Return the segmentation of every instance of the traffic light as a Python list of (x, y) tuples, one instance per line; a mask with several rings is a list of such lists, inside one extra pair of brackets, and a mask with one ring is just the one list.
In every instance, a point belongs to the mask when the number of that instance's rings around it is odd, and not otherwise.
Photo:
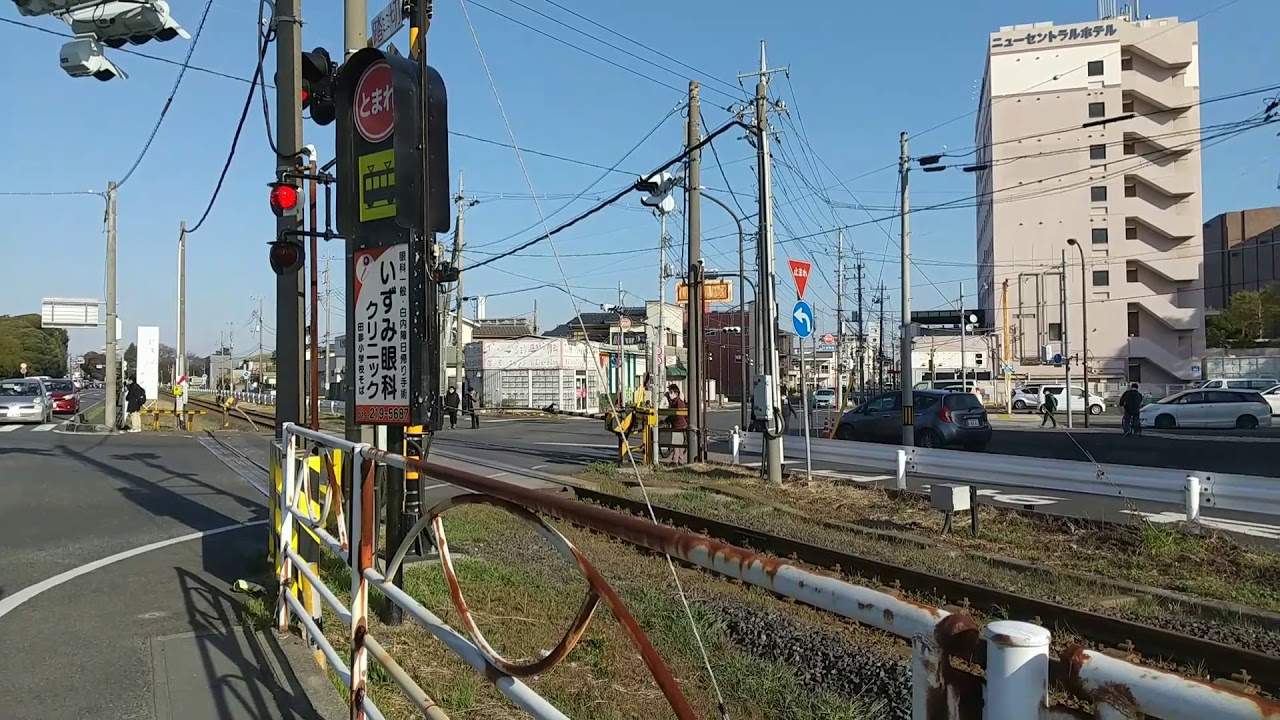
[(975, 355), (975, 366), (982, 366), (984, 363), (984, 356), (982, 352), (976, 352)]
[(302, 87), (302, 108), (310, 110), (312, 120), (322, 126), (331, 124), (337, 115), (334, 103), (334, 82), (337, 66), (324, 48), (319, 47), (310, 52), (302, 54), (301, 63)]
[(127, 44), (142, 45), (153, 39), (167, 41), (180, 37), (189, 40), (191, 36), (171, 17), (169, 4), (163, 0), (113, 0), (108, 2), (83, 4), (78, 8), (61, 13), (60, 18), (69, 24), (74, 34), (95, 37), (110, 48), (117, 49)]
[(433, 271), (433, 279), (437, 284), (441, 284), (457, 282), (460, 276), (460, 270), (448, 262), (442, 262)]
[(279, 275), (297, 272), (301, 269), (305, 255), (302, 244), (291, 240), (277, 240), (269, 243), (269, 260), (272, 271)]
[(269, 200), (272, 211), (277, 218), (297, 216), (300, 211), (300, 197), (298, 187), (290, 183), (282, 182), (269, 183), (270, 191)]

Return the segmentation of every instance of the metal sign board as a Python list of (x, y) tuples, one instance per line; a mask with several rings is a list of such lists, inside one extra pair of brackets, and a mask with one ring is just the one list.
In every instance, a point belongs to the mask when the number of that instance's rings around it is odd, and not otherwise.
[(807, 286), (807, 283), (812, 267), (810, 262), (796, 259), (787, 259), (797, 292), (797, 296), (798, 300), (802, 300)]
[(357, 83), (353, 102), (355, 128), (368, 143), (379, 143), (391, 137), (394, 130), (395, 122), (393, 99), (393, 75), (390, 65), (384, 61), (374, 63), (367, 67)]
[(814, 315), (812, 309), (809, 304), (801, 300), (796, 303), (793, 309), (792, 314), (793, 326), (798, 337), (802, 339), (808, 337), (813, 334), (814, 322)]
[(411, 425), (409, 280), (410, 260), (409, 243), (359, 250), (354, 254), (356, 347), (355, 364), (355, 422), (361, 424)]
[(836, 343), (821, 342), (818, 343), (816, 348), (817, 352), (835, 352), (836, 348)]
[(60, 328), (69, 329), (99, 327), (102, 323), (100, 315), (100, 301), (91, 299), (44, 298), (41, 304), (41, 319), (42, 327), (48, 329)]
[[(703, 281), (703, 297), (704, 303), (732, 303), (732, 283), (728, 280)], [(688, 304), (688, 286), (682, 282), (677, 284), (677, 304)]]
[(404, 23), (404, 0), (391, 0), (373, 19), (370, 26), (369, 41), (370, 46), (376, 48), (380, 47), (388, 41), (400, 30)]
[(137, 333), (136, 358), (136, 379), (145, 391), (148, 399), (153, 399), (157, 398), (159, 383), (159, 358), (160, 330), (158, 326), (139, 326)]
[(821, 343), (825, 345), (834, 345), (836, 340), (834, 334), (828, 333), (823, 335), (821, 339)]

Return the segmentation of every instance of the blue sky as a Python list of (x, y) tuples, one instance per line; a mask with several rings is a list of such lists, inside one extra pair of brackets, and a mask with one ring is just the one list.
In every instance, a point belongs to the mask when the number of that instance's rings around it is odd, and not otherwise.
[[(549, 216), (615, 164), (619, 169), (549, 222), (566, 219), (678, 153), (684, 135), (679, 111), (691, 75), (702, 82), (705, 124), (715, 128), (728, 118), (725, 108), (747, 99), (735, 76), (757, 68), (759, 40), (767, 39), (770, 66), (790, 66), (790, 76), (775, 76), (770, 93), (786, 102), (790, 113), (774, 118), (782, 141), (775, 155), (780, 240), (891, 214), (899, 131), (912, 132), (912, 155), (972, 146), (976, 85), (981, 79), (987, 34), (1002, 25), (1045, 20), (1068, 24), (1093, 18), (1092, 0), (1052, 3), (1058, 11), (1034, 10), (1024, 1), (857, 3), (817, 0), (784, 7), (751, 0), (732, 4), (661, 1), (633, 3), (556, 2), (661, 53), (644, 50), (540, 0), (484, 0), (466, 5), (519, 147), (580, 161), (567, 162), (525, 152), (523, 160), (539, 200), (533, 200), (459, 2), (437, 2), (429, 53), (449, 87), (450, 129), (497, 143), (452, 137), (452, 172), (465, 171), (467, 192), (481, 201), (467, 213), (468, 264), (540, 233), (538, 206)], [(103, 297), (103, 204), (94, 196), (28, 196), (9, 193), (101, 190), (133, 165), (179, 72), (175, 65), (116, 52), (111, 55), (131, 76), (106, 83), (67, 77), (57, 65), (60, 37), (0, 22), (0, 65), (13, 106), (0, 117), (0, 251), (32, 260), (6, 263), (0, 289), (0, 314), (37, 312), (41, 296)], [(248, 90), (246, 81), (189, 71), (148, 154), (119, 194), (119, 303), (127, 343), (140, 325), (160, 325), (164, 343), (174, 343), (178, 222), (196, 222), (210, 197)], [(265, 346), (274, 346), (274, 282), (265, 257), (274, 224), (265, 196), (274, 169), (259, 102), (255, 101), (224, 188), (207, 222), (188, 241), (188, 341), (193, 352), (208, 353), (224, 332), (234, 331), (238, 354), (256, 346), (249, 319), (259, 296), (265, 297)], [(1279, 83), (1280, 51), (1270, 34), (1280, 20), (1280, 5), (1269, 0), (1147, 0), (1143, 13), (1199, 20), (1203, 99)], [(592, 304), (616, 302), (620, 282), (630, 304), (656, 295), (657, 222), (636, 199), (623, 202), (555, 238), (569, 284)], [(934, 308), (954, 301), (958, 281), (974, 287), (973, 209), (913, 215), (916, 308)], [(1277, 137), (1263, 128), (1204, 151), (1205, 213), (1276, 204)], [(548, 242), (466, 275), (466, 294), (490, 294), (488, 316), (530, 313), (536, 300), (542, 329), (571, 318), (572, 302), (557, 290), (511, 291), (564, 280)], [(255, 1), (215, 0), (192, 65), (247, 79), (255, 67)], [(704, 155), (703, 182), (713, 193), (754, 213), (754, 151), (735, 131), (716, 142), (723, 178), (711, 152)], [(896, 249), (896, 222), (851, 228), (845, 242), (864, 253), (866, 294), (883, 279), (892, 307), (898, 304)], [(779, 248), (778, 273), (785, 276), (787, 256), (813, 259), (817, 266), (808, 291), (825, 328), (833, 328), (833, 236), (817, 236)], [(323, 46), (339, 55), (342, 36), (340, 2), (304, 2), (304, 48)], [(721, 209), (704, 202), (703, 225), (708, 266), (736, 266), (736, 236)], [(972, 195), (971, 177), (954, 171), (914, 176), (911, 198), (917, 207)], [(1263, 95), (1204, 106), (1204, 125), (1239, 120), (1261, 108)], [(204, 3), (196, 0), (172, 0), (174, 16), (194, 34)], [(333, 130), (306, 123), (306, 141), (331, 158)], [(182, 39), (138, 49), (181, 62), (190, 44)], [(67, 26), (50, 18), (21, 18), (7, 2), (0, 15), (65, 34)], [(505, 19), (495, 11), (628, 68), (629, 72)], [(73, 349), (100, 348), (101, 331), (76, 331)], [(334, 276), (341, 279), (341, 247), (320, 250), (335, 259)], [(617, 162), (665, 116), (667, 120), (623, 162)], [(522, 5), (584, 30), (585, 35), (537, 15)], [(812, 194), (814, 187), (826, 188), (834, 208)], [(340, 333), (341, 299), (335, 299), (334, 325)], [(670, 232), (678, 246), (684, 235), (674, 222)], [(653, 61), (656, 68), (609, 45)], [(407, 32), (394, 39), (404, 50)]]

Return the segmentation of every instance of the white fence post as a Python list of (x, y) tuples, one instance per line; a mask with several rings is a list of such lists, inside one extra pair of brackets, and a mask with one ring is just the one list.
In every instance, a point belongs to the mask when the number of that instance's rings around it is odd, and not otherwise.
[(931, 720), (929, 713), (929, 697), (942, 686), (941, 664), (943, 659), (941, 651), (933, 637), (921, 634), (912, 638), (911, 676), (912, 692), (912, 720)]
[(733, 429), (732, 438), (732, 462), (734, 465), (738, 465), (740, 461), (740, 452), (742, 437), (740, 429), (736, 424)]
[(896, 454), (896, 468), (895, 487), (899, 490), (906, 490), (906, 454), (905, 449), (899, 448)]
[(1038, 717), (1041, 708), (1047, 705), (1049, 650), (1051, 634), (1047, 629), (1027, 623), (1015, 621), (993, 621), (984, 628), (983, 633), (987, 648), (986, 689), (984, 720), (1021, 720)]
[(1200, 533), (1200, 499), (1201, 483), (1199, 477), (1192, 475), (1186, 475), (1185, 494), (1186, 529), (1189, 534), (1196, 535)]

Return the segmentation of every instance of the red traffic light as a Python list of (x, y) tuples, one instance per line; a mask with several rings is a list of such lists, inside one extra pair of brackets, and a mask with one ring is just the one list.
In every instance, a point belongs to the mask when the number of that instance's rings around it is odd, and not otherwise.
[(269, 261), (272, 271), (279, 275), (296, 272), (301, 268), (303, 257), (303, 247), (299, 244), (285, 241), (270, 242)]
[(297, 187), (288, 183), (275, 182), (270, 184), (271, 189), (269, 198), (272, 211), (278, 217), (295, 214), (298, 210), (299, 194)]
[(306, 109), (307, 105), (310, 95), (306, 89), (302, 89), (301, 92), (301, 103), (303, 108)]

